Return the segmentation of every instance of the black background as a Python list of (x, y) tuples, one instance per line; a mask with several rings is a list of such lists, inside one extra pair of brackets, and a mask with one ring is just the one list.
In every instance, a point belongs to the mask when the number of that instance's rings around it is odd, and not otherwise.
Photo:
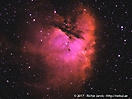
[[(86, 6), (91, 8), (91, 10), (95, 15), (99, 22), (98, 29), (96, 32), (97, 41), (96, 39), (96, 59), (93, 63), (93, 73), (90, 78), (86, 82), (85, 86), (84, 93), (89, 94), (127, 94), (131, 98), (132, 88), (132, 75), (131, 77), (132, 69), (132, 25), (132, 2), (129, 0), (83, 0), (79, 1)], [(29, 19), (28, 14), (31, 10), (27, 8), (34, 8), (36, 1), (25, 0), (21, 1), (19, 0), (13, 1), (1, 0), (0, 3), (0, 97), (3, 99), (30, 99), (30, 92), (35, 93), (31, 90), (28, 90), (23, 81), (28, 79), (25, 77), (31, 73), (29, 71), (25, 74), (23, 67), (26, 66), (27, 59), (23, 59), (24, 54), (19, 50), (22, 45), (28, 37), (25, 33), (21, 32), (26, 30), (26, 23)], [(72, 0), (70, 1), (65, 0), (65, 1), (54, 0), (54, 1), (50, 0), (51, 3), (60, 15), (65, 16), (67, 10), (70, 10), (70, 7), (75, 4), (80, 2)], [(34, 99), (39, 99), (37, 96), (37, 92)], [(46, 6), (46, 3), (42, 4)], [(40, 73), (38, 76), (42, 74)]]

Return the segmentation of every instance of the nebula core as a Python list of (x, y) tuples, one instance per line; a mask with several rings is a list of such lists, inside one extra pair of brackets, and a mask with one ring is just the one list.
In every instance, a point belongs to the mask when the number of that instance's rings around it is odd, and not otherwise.
[[(82, 89), (86, 79), (88, 79), (90, 76), (93, 68), (91, 62), (93, 61), (95, 52), (95, 39), (96, 41), (95, 32), (96, 27), (95, 22), (95, 17), (94, 17), (89, 9), (81, 5), (74, 9), (71, 16), (68, 14), (64, 16), (59, 15), (56, 10), (53, 10), (45, 12), (46, 14), (42, 17), (38, 17), (32, 20), (33, 22), (33, 27), (29, 26), (28, 29), (28, 34), (30, 38), (28, 38), (24, 44), (22, 49), (24, 54), (28, 55), (33, 56), (33, 57), (29, 59), (30, 63), (30, 69), (34, 68), (39, 68), (42, 70), (38, 71), (42, 73), (41, 81), (36, 82), (25, 82), (26, 85), (32, 88), (37, 92), (38, 90), (43, 93), (43, 97), (47, 98), (47, 99), (51, 98), (58, 99), (60, 98), (54, 98), (61, 94), (63, 98), (67, 97), (71, 97), (68, 99), (71, 99), (75, 93), (80, 92), (81, 92)], [(36, 56), (39, 56), (41, 64), (41, 65), (36, 62), (37, 61)], [(69, 93), (73, 93), (72, 97)]]

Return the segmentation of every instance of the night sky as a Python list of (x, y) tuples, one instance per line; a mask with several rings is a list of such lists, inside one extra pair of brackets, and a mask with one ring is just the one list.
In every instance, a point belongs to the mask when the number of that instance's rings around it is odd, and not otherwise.
[[(129, 0), (62, 0), (1, 0), (0, 3), (0, 99), (90, 99), (93, 97), (88, 95), (104, 95), (104, 99), (106, 98), (106, 94), (113, 95), (127, 95), (127, 98), (117, 98), (120, 99), (132, 99), (132, 48), (132, 26), (131, 28), (132, 20), (132, 2)], [(85, 95), (83, 98), (83, 94)]]

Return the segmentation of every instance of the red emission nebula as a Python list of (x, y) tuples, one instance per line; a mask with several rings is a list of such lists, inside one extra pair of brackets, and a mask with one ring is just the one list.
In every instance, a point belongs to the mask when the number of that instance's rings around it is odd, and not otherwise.
[[(41, 80), (33, 82), (25, 82), (26, 85), (32, 88), (37, 92), (38, 90), (43, 93), (43, 97), (48, 97), (52, 99), (58, 96), (58, 93), (62, 94), (62, 96), (69, 97), (73, 97), (74, 94), (80, 92), (83, 88), (83, 86), (85, 82), (90, 76), (93, 68), (91, 63), (95, 57), (95, 43), (96, 45), (95, 39), (96, 41), (95, 33), (96, 25), (95, 18), (91, 13), (91, 11), (87, 8), (82, 6), (78, 7), (73, 10), (72, 14), (68, 14), (64, 16), (59, 15), (56, 10), (47, 11), (44, 11), (44, 16), (37, 17), (32, 20), (31, 21), (33, 25), (29, 25), (28, 30), (29, 34), (28, 32), (29, 37), (23, 45), (23, 52), (27, 55), (33, 56), (33, 57), (29, 59), (30, 63), (30, 70), (39, 68), (42, 76)], [(36, 62), (37, 61), (35, 56), (39, 56), (39, 57), (41, 64)], [(68, 93), (72, 93), (72, 95), (70, 94)], [(73, 98), (68, 98), (71, 99)]]

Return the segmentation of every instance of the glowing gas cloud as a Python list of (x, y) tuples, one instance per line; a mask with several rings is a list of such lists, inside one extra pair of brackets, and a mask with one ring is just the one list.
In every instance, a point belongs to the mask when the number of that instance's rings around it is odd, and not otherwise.
[[(84, 84), (86, 79), (91, 75), (92, 66), (91, 62), (93, 61), (94, 57), (95, 49), (94, 47), (96, 43), (95, 31), (96, 27), (95, 22), (96, 24), (95, 19), (88, 8), (82, 6), (77, 8), (76, 8), (72, 14), (73, 15), (62, 16), (57, 13), (57, 11), (53, 10), (50, 13), (52, 14), (48, 15), (47, 14), (43, 17), (39, 17), (33, 20), (34, 22), (34, 28), (29, 27), (29, 39), (24, 43), (23, 52), (28, 54), (29, 55), (33, 55), (35, 56), (30, 59), (31, 68), (41, 68), (41, 70), (43, 77), (41, 77), (41, 81), (36, 82), (32, 83), (24, 82), (28, 85), (34, 87), (35, 86), (37, 87), (33, 90), (41, 90), (43, 94), (44, 97), (51, 97), (49, 98), (57, 97), (58, 93), (62, 94), (62, 96), (72, 97), (74, 96), (68, 93), (72, 93), (79, 92), (82, 88), (83, 84)], [(35, 64), (36, 60), (35, 55), (39, 55), (41, 60), (42, 64)]]

